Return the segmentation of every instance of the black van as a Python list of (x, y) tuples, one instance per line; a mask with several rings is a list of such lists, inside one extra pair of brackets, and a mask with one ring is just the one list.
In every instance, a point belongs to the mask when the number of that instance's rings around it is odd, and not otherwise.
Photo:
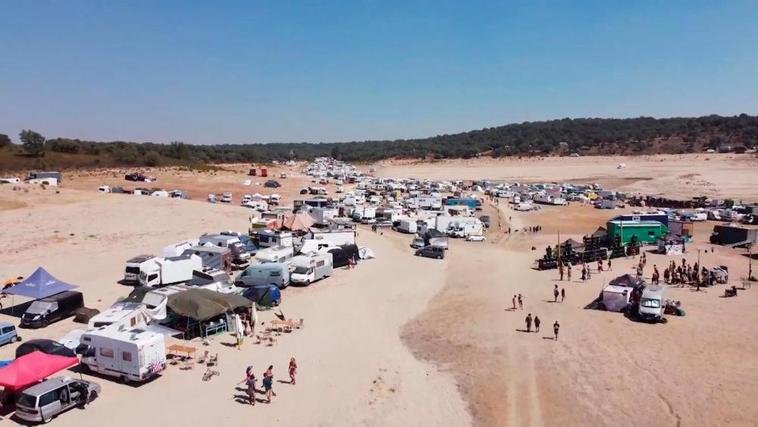
[(76, 310), (83, 307), (83, 293), (76, 291), (67, 291), (34, 301), (27, 309), (21, 318), (21, 327), (34, 328), (44, 327), (55, 322), (74, 315)]

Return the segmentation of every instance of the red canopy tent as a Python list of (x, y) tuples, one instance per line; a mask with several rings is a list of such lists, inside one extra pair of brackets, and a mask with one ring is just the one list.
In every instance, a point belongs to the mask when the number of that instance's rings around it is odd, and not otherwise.
[(0, 368), (0, 385), (7, 390), (20, 390), (34, 384), (39, 382), (60, 371), (77, 365), (80, 360), (76, 357), (71, 357), (47, 354), (39, 351), (35, 351), (18, 358), (8, 365), (4, 367)]

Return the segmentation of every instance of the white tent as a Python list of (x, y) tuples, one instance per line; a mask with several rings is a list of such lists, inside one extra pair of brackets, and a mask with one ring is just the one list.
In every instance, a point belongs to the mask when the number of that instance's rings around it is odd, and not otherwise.
[(375, 258), (375, 253), (370, 248), (366, 247), (362, 247), (360, 248), (359, 249), (359, 255), (360, 259), (371, 259)]

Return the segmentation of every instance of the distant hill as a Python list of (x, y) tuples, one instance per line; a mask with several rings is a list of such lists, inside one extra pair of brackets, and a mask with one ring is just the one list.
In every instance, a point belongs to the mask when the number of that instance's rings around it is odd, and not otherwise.
[(27, 157), (20, 146), (4, 143), (7, 139), (0, 135), (0, 170), (11, 170), (32, 167), (55, 168), (78, 167), (188, 165), (240, 162), (267, 162), (290, 159), (305, 160), (320, 156), (330, 156), (347, 161), (362, 162), (394, 158), (427, 159), (546, 155), (569, 155), (573, 153), (584, 155), (614, 154), (627, 155), (665, 153), (671, 154), (697, 152), (710, 148), (726, 151), (734, 147), (758, 145), (758, 116), (744, 115), (725, 117), (715, 115), (693, 118), (653, 118), (603, 119), (595, 118), (554, 120), (513, 124), (454, 134), (417, 139), (327, 143), (290, 143), (195, 145), (174, 142), (166, 144), (123, 142), (99, 142), (65, 138), (55, 138), (46, 140), (42, 156)]

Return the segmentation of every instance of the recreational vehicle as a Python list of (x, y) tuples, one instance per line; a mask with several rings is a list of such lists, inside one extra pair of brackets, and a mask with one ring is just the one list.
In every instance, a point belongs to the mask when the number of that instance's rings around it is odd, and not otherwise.
[(417, 222), (415, 219), (407, 218), (400, 218), (396, 223), (395, 228), (397, 231), (409, 234), (415, 234), (418, 229)]
[(149, 261), (156, 257), (153, 255), (140, 255), (127, 260), (125, 270), (123, 282), (130, 284), (135, 284), (139, 282), (139, 275), (141, 271), (143, 265), (147, 265)]
[(290, 279), (293, 284), (302, 284), (307, 286), (311, 283), (331, 275), (333, 268), (333, 261), (331, 253), (316, 253), (309, 255), (301, 255), (293, 258), (291, 264), (294, 269), (290, 275)]
[(306, 235), (305, 238), (314, 240), (327, 242), (335, 246), (339, 246), (347, 244), (355, 244), (355, 240), (356, 232), (354, 228), (340, 229), (332, 228), (328, 228), (321, 229), (311, 228)]
[(653, 285), (652, 286), (648, 286), (643, 290), (639, 305), (639, 315), (642, 320), (654, 322), (665, 321), (663, 316), (664, 312), (665, 298), (665, 286)]
[(192, 254), (186, 254), (181, 256), (165, 258), (153, 258), (147, 264), (142, 267), (139, 278), (140, 285), (151, 287), (164, 286), (177, 283), (186, 282), (192, 279), (192, 274), (194, 270), (203, 271), (202, 260), (199, 256)]
[(274, 285), (280, 289), (286, 288), (290, 282), (290, 277), (289, 264), (285, 263), (265, 263), (253, 265), (248, 267), (241, 273), (237, 277), (234, 282), (236, 286), (245, 287), (249, 287), (259, 285)]
[(128, 328), (121, 325), (111, 325), (84, 333), (81, 337), (77, 353), (82, 355), (81, 361), (89, 370), (101, 374), (119, 378), (125, 382), (131, 381), (142, 382), (150, 379), (166, 368), (166, 349), (164, 335), (139, 328)]
[(275, 246), (277, 247), (272, 247), (261, 250), (256, 253), (255, 258), (259, 263), (281, 263), (288, 262), (293, 256), (293, 247)]

